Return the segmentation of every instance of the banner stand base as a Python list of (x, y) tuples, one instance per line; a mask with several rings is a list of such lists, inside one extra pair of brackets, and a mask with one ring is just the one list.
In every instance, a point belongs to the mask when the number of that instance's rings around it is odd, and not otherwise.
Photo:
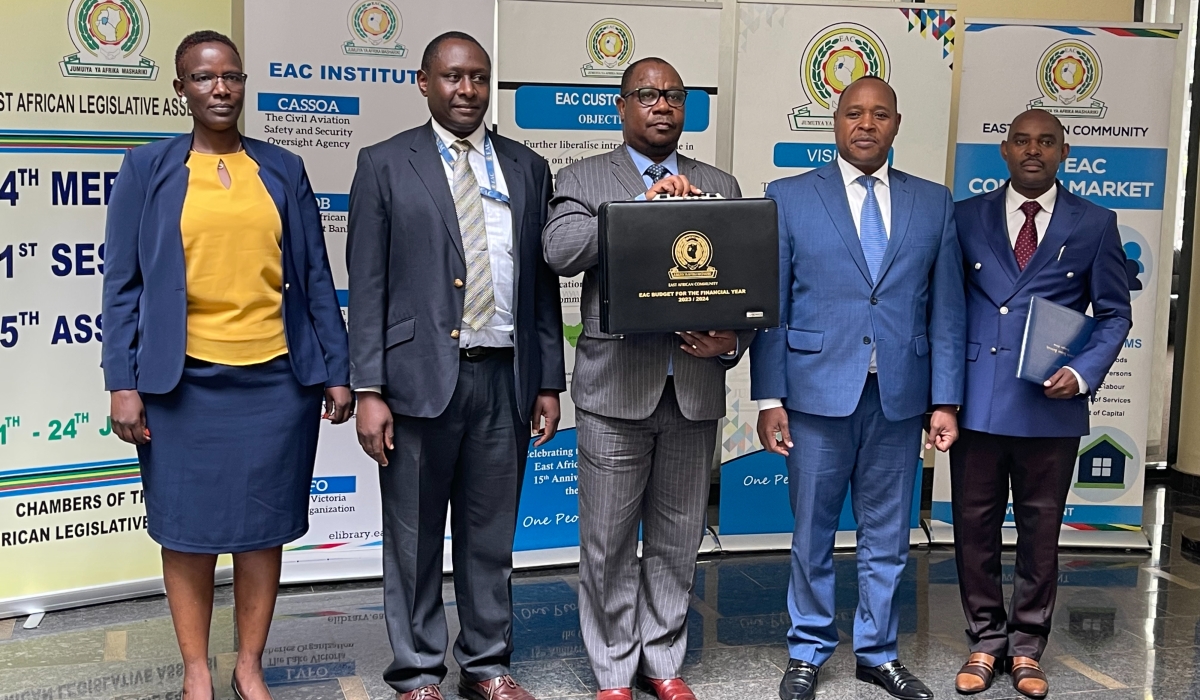
[[(1063, 525), (1059, 542), (1060, 547), (1077, 548), (1133, 549), (1146, 550), (1152, 548), (1143, 530), (1080, 530)], [(937, 520), (925, 520), (926, 526), (929, 531), (932, 544), (947, 545), (954, 545), (953, 525), (949, 523)], [(1015, 546), (1017, 535), (1015, 527), (1007, 526), (1002, 529), (1003, 546), (1008, 547)]]
[[(155, 577), (108, 585), (63, 591), (33, 596), (0, 600), (0, 619), (15, 617), (41, 612), (50, 612), (156, 595), (163, 595), (165, 591), (162, 577)], [(215, 573), (215, 585), (232, 583), (232, 566), (219, 566)]]
[[(790, 550), (792, 542), (792, 533), (764, 533), (766, 534), (719, 535), (720, 551), (727, 553), (738, 552), (771, 551), (783, 551)], [(847, 550), (856, 548), (856, 533), (852, 531), (838, 531), (835, 535), (834, 550)], [(910, 546), (928, 546), (931, 542), (924, 528), (919, 527), (910, 529)]]

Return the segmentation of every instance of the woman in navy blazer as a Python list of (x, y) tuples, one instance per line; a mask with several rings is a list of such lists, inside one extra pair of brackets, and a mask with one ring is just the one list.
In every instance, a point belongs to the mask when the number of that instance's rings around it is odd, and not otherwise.
[(346, 422), (351, 412), (346, 331), (333, 285), (317, 206), (301, 158), (276, 146), (240, 136), (236, 124), (242, 108), (245, 77), (237, 48), (228, 38), (214, 32), (198, 32), (184, 39), (176, 54), (176, 92), (187, 101), (194, 118), (193, 132), (130, 150), (113, 187), (107, 224), (103, 313), (107, 327), (102, 360), (114, 432), (138, 448), (150, 536), (162, 546), (164, 580), (184, 664), (184, 698), (206, 700), (214, 694), (207, 661), (216, 556), (232, 552), (239, 649), (232, 687), (239, 698), (269, 700), (260, 665), (279, 583), (282, 546), (307, 532), (307, 506), (322, 408), (333, 424)]

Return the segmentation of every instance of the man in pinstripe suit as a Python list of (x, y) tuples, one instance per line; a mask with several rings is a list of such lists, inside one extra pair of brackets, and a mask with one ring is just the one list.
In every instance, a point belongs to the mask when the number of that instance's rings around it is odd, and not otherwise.
[[(741, 195), (733, 176), (677, 153), (687, 93), (677, 72), (662, 59), (646, 58), (631, 64), (623, 76), (617, 106), (623, 121), (624, 144), (613, 151), (582, 160), (560, 170), (542, 242), (547, 262), (561, 276), (584, 274), (581, 305), (584, 328), (577, 344), (572, 396), (577, 409), (580, 535), (580, 621), (585, 644), (600, 687), (599, 700), (629, 700), (635, 673), (642, 688), (665, 700), (695, 700), (679, 674), (687, 644), (686, 619), (697, 551), (702, 535), (719, 419), (726, 413), (724, 378), (753, 338), (753, 331), (613, 336), (600, 331), (597, 212), (601, 203), (712, 191), (731, 199)], [(639, 564), (637, 553), (638, 524), (642, 524), (643, 556)]]

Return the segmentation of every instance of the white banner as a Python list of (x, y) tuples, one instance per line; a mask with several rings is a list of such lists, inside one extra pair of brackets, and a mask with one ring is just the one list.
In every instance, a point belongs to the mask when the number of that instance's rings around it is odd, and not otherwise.
[[(951, 93), (955, 14), (945, 6), (897, 4), (801, 4), (740, 2), (734, 115), (733, 168), (747, 196), (760, 196), (770, 181), (804, 172), (833, 162), (836, 156), (832, 116), (839, 95), (854, 80), (867, 74), (882, 77), (896, 90), (902, 122), (889, 159), (894, 167), (935, 182), (945, 182)], [(729, 409), (722, 431), (725, 464), (722, 468), (720, 534), (724, 548), (789, 548), (793, 524), (784, 458), (764, 452), (756, 438), (757, 406), (750, 398), (749, 364), (744, 362), (728, 374)], [(838, 546), (853, 546), (855, 522), (847, 499), (840, 520)], [(914, 508), (911, 519), (914, 543), (926, 541), (919, 522), (920, 478), (914, 486)]]
[[(648, 57), (659, 57), (674, 65), (689, 90), (679, 153), (712, 164), (715, 154), (720, 6), (713, 3), (618, 4), (545, 0), (500, 0), (498, 20), (499, 66), (498, 132), (525, 144), (549, 160), (553, 172), (580, 159), (611, 150), (623, 142), (620, 119), (615, 106), (621, 74), (631, 62)], [(531, 453), (524, 485), (516, 539), (517, 551), (578, 546), (574, 408), (567, 394), (563, 394), (563, 419), (558, 438)], [(582, 276), (561, 281), (569, 382), (574, 363), (574, 344), (582, 330), (579, 306)], [(578, 551), (567, 549), (555, 560), (561, 563), (576, 561)]]
[[(245, 3), (245, 69), (249, 76), (245, 115), (246, 135), (281, 145), (303, 157), (321, 209), (334, 281), (345, 307), (347, 280), (345, 252), (349, 192), (359, 150), (429, 120), (429, 111), (415, 81), (422, 53), (428, 41), (448, 29), (470, 33), (492, 54), (493, 0), (446, 0), (436, 3), (407, 0), (255, 0)], [(352, 421), (338, 427), (323, 425), (310, 501), (310, 531), (304, 538), (285, 547), (284, 581), (380, 575), (382, 525), (377, 466), (359, 447)]]
[[(1069, 191), (1116, 212), (1126, 257), (1133, 312), (1133, 328), (1123, 350), (1091, 405), (1091, 433), (1081, 440), (1077, 465), (1066, 507), (1061, 541), (1066, 544), (1146, 546), (1141, 526), (1155, 310), (1159, 274), (1170, 274), (1171, 260), (1157, 260), (1164, 201), (1177, 36), (1180, 28), (1155, 25), (1083, 26), (1060, 24), (1032, 24), (992, 20), (966, 26), (954, 182), (956, 201), (1003, 187), (1008, 173), (998, 151), (1011, 118), (1030, 108), (1042, 108), (1061, 118), (1072, 150), (1057, 175)], [(932, 512), (934, 541), (952, 540), (949, 464), (942, 454), (936, 464)]]

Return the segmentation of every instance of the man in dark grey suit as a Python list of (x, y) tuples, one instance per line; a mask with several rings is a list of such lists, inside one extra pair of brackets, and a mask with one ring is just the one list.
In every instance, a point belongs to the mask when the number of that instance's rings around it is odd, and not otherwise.
[[(543, 241), (547, 262), (562, 276), (584, 275), (581, 305), (584, 328), (577, 345), (572, 395), (577, 411), (580, 562), (580, 622), (585, 642), (604, 700), (629, 699), (635, 672), (642, 687), (668, 700), (694, 700), (679, 674), (686, 646), (686, 619), (698, 545), (701, 541), (719, 419), (726, 413), (724, 378), (753, 338), (753, 331), (613, 336), (600, 331), (597, 212), (601, 203), (715, 191), (727, 198), (741, 197), (733, 176), (677, 153), (687, 94), (679, 74), (662, 59), (647, 58), (630, 65), (624, 74), (617, 106), (623, 121), (624, 144), (613, 151), (582, 160), (560, 170)], [(643, 527), (643, 556), (639, 565), (637, 552), (638, 524)]]
[(361, 151), (351, 192), (347, 260), (350, 280), (349, 313), (351, 382), (358, 395), (357, 430), (363, 449), (378, 462), (383, 503), (385, 616), (395, 659), (383, 674), (402, 700), (440, 700), (439, 684), (444, 678), (447, 629), (441, 593), (446, 506), (450, 504), (456, 603), (461, 630), (453, 650), (461, 670), (458, 693), (469, 700), (533, 700), (509, 675), (512, 612), (510, 580), (518, 498), (532, 427), (541, 444), (553, 437), (559, 418), (559, 393), (566, 388), (558, 278), (544, 262), (540, 235), (552, 186), (547, 162), (525, 146), (487, 131), (482, 123), (488, 109), (491, 63), (486, 51), (469, 35), (453, 32), (434, 39), (425, 52), (417, 83), (426, 97), (433, 120)]

